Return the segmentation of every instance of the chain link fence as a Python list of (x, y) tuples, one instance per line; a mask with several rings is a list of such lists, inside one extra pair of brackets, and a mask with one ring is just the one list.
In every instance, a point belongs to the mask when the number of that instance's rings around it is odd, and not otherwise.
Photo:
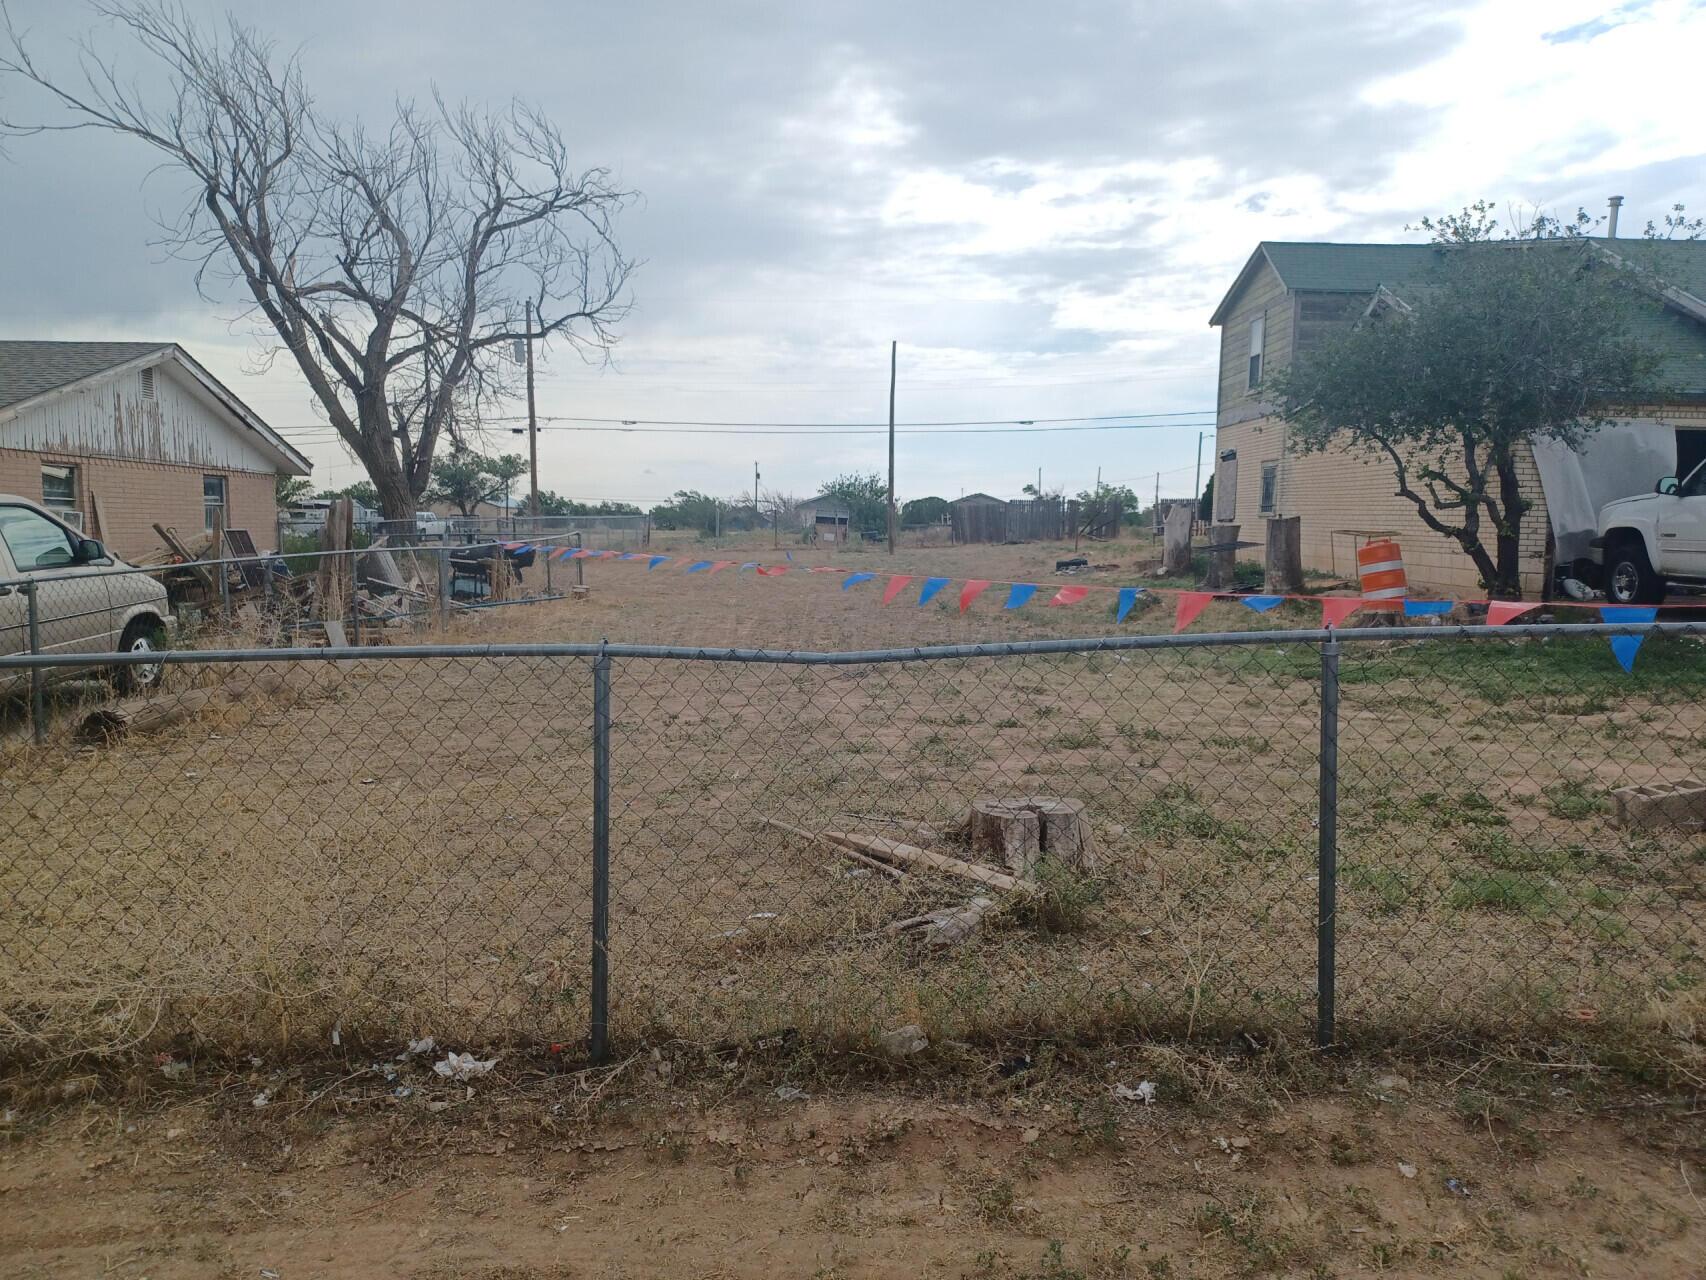
[[(786, 1039), (829, 1048), (878, 1048), (907, 1026), (936, 1041), (1116, 1036), (1401, 1037), (1453, 1032), (1544, 1037), (1565, 1026), (1625, 1029), (1697, 997), (1706, 966), (1706, 627), (1666, 624), (1166, 636), (815, 655), (625, 646), (452, 646), (102, 657), (113, 668), (159, 661), (166, 676), (144, 699), (68, 701), (38, 746), (15, 707), (0, 767), (0, 1040), (11, 1054), (152, 1048), (193, 1038), (235, 1050), (436, 1035), (441, 1043), (627, 1046), (677, 1039), (714, 1047)], [(0, 675), (77, 674), (69, 657), (0, 658)], [(1646, 637), (1634, 675), (1617, 669), (1607, 636)]]

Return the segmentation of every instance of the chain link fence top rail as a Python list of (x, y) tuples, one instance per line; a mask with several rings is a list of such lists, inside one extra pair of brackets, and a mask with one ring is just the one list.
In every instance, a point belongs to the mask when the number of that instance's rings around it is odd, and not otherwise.
[[(1317, 1029), (1319, 958), (1335, 959), (1338, 1027), (1347, 1035), (1404, 1037), (1451, 1031), (1548, 1036), (1564, 1025), (1623, 1031), (1697, 996), (1706, 967), (1706, 791), (1706, 656), (1700, 625), (1339, 632), (1336, 803), (1324, 806), (1323, 632), (1132, 638), (817, 655), (585, 645), (171, 654), (164, 686), (123, 721), (62, 715), (40, 747), (12, 735), (0, 763), (6, 819), (0, 838), (0, 1041), (12, 1055), (147, 1048), (192, 1037), (235, 1050), (421, 1036), (481, 1044), (577, 1042), (605, 1015), (592, 968), (599, 838), (608, 850), (608, 1034), (619, 1045), (678, 1038), (711, 1045), (783, 1036), (829, 1047), (868, 1047), (908, 1023), (935, 1039), (1261, 1034), (1306, 1038)], [(961, 816), (977, 800), (1081, 802), (1094, 851), (1041, 848), (1017, 866), (959, 833)], [(1634, 677), (1606, 660), (1606, 634), (1647, 635)], [(1336, 829), (1337, 876), (1323, 897), (1322, 819)], [(889, 856), (880, 837), (939, 859)], [(10, 658), (0, 674), (58, 661)]]

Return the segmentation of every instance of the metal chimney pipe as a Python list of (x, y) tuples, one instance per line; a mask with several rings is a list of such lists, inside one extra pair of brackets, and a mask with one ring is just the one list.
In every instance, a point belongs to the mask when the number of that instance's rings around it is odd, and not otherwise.
[(1622, 195), (1613, 195), (1608, 199), (1609, 211), (1606, 233), (1607, 238), (1616, 238), (1618, 233), (1619, 212), (1624, 200)]

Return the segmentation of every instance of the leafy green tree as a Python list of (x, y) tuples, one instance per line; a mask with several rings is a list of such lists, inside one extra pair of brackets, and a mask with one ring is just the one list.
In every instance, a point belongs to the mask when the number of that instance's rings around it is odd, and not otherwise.
[(1080, 491), (1076, 496), (1078, 507), (1074, 541), (1083, 536), (1104, 538), (1117, 536), (1118, 528), (1126, 513), (1140, 511), (1142, 503), (1128, 486), (1099, 484), (1092, 490)]
[(711, 533), (717, 528), (719, 501), (711, 496), (695, 491), (682, 490), (675, 493), (669, 503), (654, 507), (651, 513), (654, 525), (663, 530), (697, 530), (704, 533)]
[(886, 529), (887, 519), (888, 487), (886, 481), (875, 472), (865, 473), (849, 473), (838, 476), (822, 488), (822, 493), (839, 499), (848, 505), (850, 512), (850, 528), (857, 530)]
[(363, 480), (339, 489), (325, 489), (314, 495), (320, 499), (349, 498), (366, 507), (377, 510), (379, 503), (376, 487), (369, 481)]
[(1198, 520), (1202, 523), (1210, 523), (1213, 519), (1214, 493), (1214, 477), (1211, 473), (1200, 497), (1198, 507)]
[(900, 512), (900, 523), (907, 527), (938, 524), (948, 519), (950, 508), (948, 500), (935, 496), (910, 500), (903, 505)]
[(464, 518), (473, 517), (480, 504), (506, 496), (514, 481), (528, 471), (527, 462), (516, 454), (492, 458), (469, 451), (461, 451), (440, 459), (432, 468), (432, 484), (424, 495), (427, 500), (443, 502), (455, 506)]
[(1444, 239), (1439, 262), (1429, 277), (1382, 301), (1368, 317), (1334, 337), (1289, 369), (1277, 371), (1265, 388), (1268, 399), (1292, 426), (1291, 446), (1302, 453), (1341, 450), (1391, 469), (1396, 495), (1411, 503), (1425, 526), (1457, 544), (1473, 562), (1488, 592), (1502, 598), (1520, 598), (1518, 551), (1524, 518), (1531, 506), (1517, 470), (1529, 444), (1548, 439), (1576, 447), (1618, 411), (1653, 391), (1658, 358), (1630, 329), (1634, 314), (1658, 305), (1642, 271), (1618, 266), (1569, 227), (1537, 239), (1495, 238), (1474, 205), (1468, 212), (1424, 225)]
[(313, 486), (311, 480), (305, 477), (295, 477), (279, 474), (275, 481), (275, 501), (278, 506), (287, 506), (307, 500), (313, 493)]
[(594, 504), (581, 503), (556, 494), (553, 490), (543, 490), (539, 491), (539, 511), (542, 516), (642, 515), (642, 509), (632, 504), (605, 501)]

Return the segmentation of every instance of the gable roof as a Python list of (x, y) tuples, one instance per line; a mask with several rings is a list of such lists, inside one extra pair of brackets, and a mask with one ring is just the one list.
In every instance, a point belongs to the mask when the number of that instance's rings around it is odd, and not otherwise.
[[(1693, 396), (1706, 394), (1706, 242), (1595, 238), (1584, 238), (1609, 261), (1647, 273), (1665, 308), (1642, 313), (1632, 321), (1631, 331), (1660, 355), (1659, 383), (1668, 391)], [(1264, 263), (1270, 266), (1288, 291), (1299, 293), (1350, 293), (1374, 295), (1383, 290), (1395, 300), (1402, 300), (1405, 286), (1420, 283), (1452, 247), (1433, 244), (1356, 244), (1264, 241), (1259, 244), (1210, 318), (1210, 326), (1221, 326), (1243, 288)]]
[(249, 432), (264, 452), (272, 455), (279, 470), (293, 475), (309, 475), (312, 464), (176, 343), (141, 342), (0, 340), (0, 421), (42, 397), (71, 390), (84, 383), (133, 367), (149, 367), (171, 361), (232, 416), (238, 429)]
[(979, 491), (961, 497), (951, 501), (949, 505), (956, 505), (975, 502), (1007, 505), (1006, 501), (983, 492)]
[(169, 348), (173, 344), (153, 342), (9, 341), (0, 341), (0, 411), (5, 409)]

